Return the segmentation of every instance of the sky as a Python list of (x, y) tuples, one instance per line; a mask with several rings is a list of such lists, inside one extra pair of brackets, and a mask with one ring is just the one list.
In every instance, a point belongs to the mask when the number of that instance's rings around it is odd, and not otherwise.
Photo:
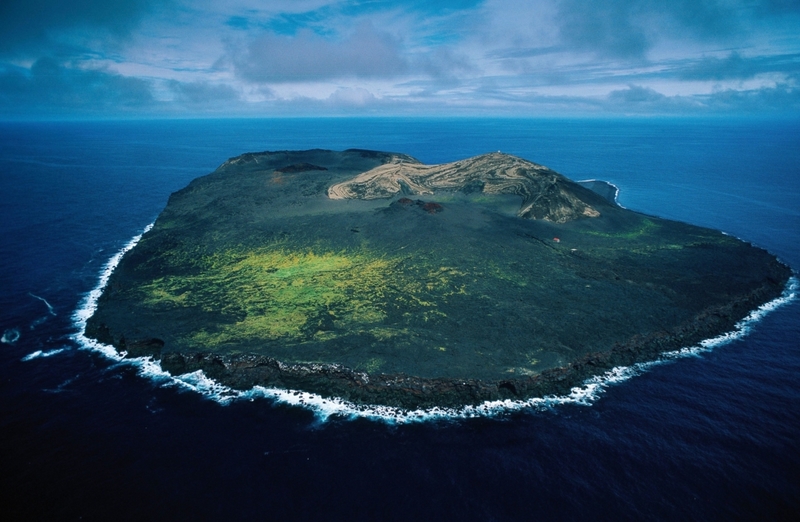
[(800, 116), (800, 0), (226, 0), (3, 0), (0, 4), (0, 119), (288, 116), (400, 116), (755, 115)]

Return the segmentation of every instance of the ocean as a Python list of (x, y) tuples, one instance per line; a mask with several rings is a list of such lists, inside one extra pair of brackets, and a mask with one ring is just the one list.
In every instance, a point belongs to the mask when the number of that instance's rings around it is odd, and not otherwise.
[(645, 213), (715, 228), (765, 248), (796, 269), (800, 263), (800, 123), (790, 120), (730, 119), (513, 119), (310, 118), (274, 119), (0, 123), (0, 174), (2, 241), (0, 245), (0, 474), (4, 519), (85, 520), (107, 519), (428, 520), (591, 519), (608, 520), (780, 520), (800, 518), (800, 305), (791, 288), (785, 299), (758, 313), (735, 334), (652, 364), (619, 370), (566, 396), (493, 410), (490, 414), (435, 412), (413, 417), (360, 413), (324, 401), (312, 407), (286, 403), (278, 393), (231, 394), (194, 375), (175, 381), (150, 363), (134, 364), (89, 348), (79, 340), (80, 314), (113, 258), (156, 219), (170, 194), (234, 156), (252, 151), (321, 148), (363, 148), (407, 153), (426, 163), (446, 162), (499, 150), (541, 163), (575, 180), (601, 179), (619, 187), (619, 204)]

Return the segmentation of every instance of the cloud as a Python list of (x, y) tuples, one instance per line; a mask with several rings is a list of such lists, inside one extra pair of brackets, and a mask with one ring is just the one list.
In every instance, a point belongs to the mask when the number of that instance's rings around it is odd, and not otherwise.
[(329, 39), (307, 30), (298, 31), (294, 36), (267, 34), (250, 43), (244, 53), (233, 53), (232, 61), (238, 76), (250, 82), (267, 83), (310, 81), (343, 78), (392, 78), (407, 72), (409, 64), (402, 55), (400, 43), (388, 35), (377, 31), (371, 24), (365, 23), (359, 25), (351, 35), (342, 39)]
[(705, 57), (677, 70), (677, 77), (684, 80), (720, 80), (735, 79), (742, 80), (752, 78), (759, 74), (772, 72), (791, 73), (800, 72), (800, 53), (785, 54), (770, 56), (744, 57), (739, 52), (732, 52), (725, 58), (711, 57)]
[[(302, 9), (294, 3), (288, 3), (275, 9), (264, 25), (275, 33), (291, 35), (304, 28), (315, 28), (319, 34), (325, 33), (324, 28), (331, 20), (346, 19), (352, 21), (378, 17), (387, 13), (400, 13), (415, 18), (418, 23), (432, 19), (445, 18), (451, 15), (470, 11), (480, 6), (486, 0), (346, 0), (342, 1), (320, 2), (310, 8)], [(231, 19), (234, 24), (241, 26), (241, 20)]]
[(173, 80), (169, 84), (169, 89), (174, 95), (175, 101), (182, 104), (195, 105), (218, 106), (241, 100), (239, 94), (232, 86), (222, 84), (214, 84), (207, 82), (200, 81), (188, 82), (181, 82)]
[(0, 4), (0, 53), (5, 54), (39, 55), (47, 50), (52, 52), (54, 44), (64, 45), (63, 34), (72, 31), (80, 33), (69, 38), (85, 39), (96, 33), (101, 33), (107, 38), (118, 39), (126, 37), (140, 22), (145, 15), (153, 11), (157, 5), (161, 9), (171, 2), (156, 0), (73, 0), (68, 2), (61, 0), (3, 0)]
[(733, 78), (740, 79), (745, 79), (753, 77), (759, 72), (758, 68), (753, 60), (745, 60), (738, 52), (732, 52), (727, 58), (707, 57), (696, 62), (690, 66), (680, 71), (678, 75), (681, 79), (692, 80), (720, 80)]
[(629, 104), (636, 104), (661, 102), (666, 99), (666, 96), (650, 88), (636, 85), (630, 85), (627, 89), (621, 90), (614, 90), (608, 94), (608, 99), (613, 102)]
[(230, 16), (224, 24), (235, 29), (245, 30), (250, 27), (250, 21), (247, 17), (239, 16)]
[(51, 58), (41, 58), (28, 70), (17, 68), (8, 68), (0, 73), (0, 110), (5, 115), (33, 113), (70, 114), (91, 114), (96, 115), (124, 113), (153, 107), (154, 101), (150, 84), (143, 79), (126, 77), (100, 69), (92, 69), (88, 70), (66, 67)]
[(782, 114), (800, 111), (800, 91), (796, 81), (782, 83), (772, 86), (753, 89), (722, 89), (709, 94), (668, 96), (646, 87), (631, 85), (626, 89), (611, 91), (603, 102), (603, 110), (618, 113), (715, 115), (713, 114)]
[[(199, 81), (182, 82), (173, 80), (160, 84), (139, 78), (124, 76), (102, 68), (90, 69), (80, 69), (63, 64), (52, 58), (43, 58), (36, 61), (30, 69), (15, 67), (0, 68), (0, 115), (16, 117), (23, 115), (42, 115), (108, 117), (131, 115), (151, 115), (223, 113), (241, 113), (244, 107), (239, 92), (229, 85)], [(172, 98), (168, 101), (160, 99), (165, 97)]]
[(601, 56), (632, 59), (642, 59), (655, 43), (664, 36), (680, 36), (698, 39), (714, 39), (727, 38), (735, 32), (739, 25), (736, 12), (726, 5), (714, 0), (673, 0), (666, 2), (655, 0), (606, 0), (599, 2), (588, 0), (565, 0), (559, 4), (558, 21), (563, 45), (578, 51), (586, 51)]
[(336, 106), (355, 107), (364, 107), (373, 104), (377, 101), (376, 97), (370, 92), (363, 88), (339, 88), (328, 97), (328, 102)]
[(745, 43), (751, 35), (753, 19), (757, 17), (772, 17), (774, 21), (783, 15), (800, 13), (800, 3), (795, 0), (672, 0), (667, 2), (660, 0), (564, 0), (559, 2), (556, 17), (561, 44), (574, 51), (591, 53), (596, 56), (642, 60), (658, 42), (669, 41), (685, 46), (687, 42)]
[(225, 2), (178, 0), (0, 0), (0, 118), (24, 113), (61, 115), (283, 114), (525, 114), (682, 113), (774, 110), (779, 102), (795, 112), (800, 68), (800, 0), (441, 0), (236, 0)]
[(800, 1), (796, 0), (765, 0), (760, 2), (756, 2), (757, 10), (760, 14), (781, 15), (793, 12), (800, 12)]
[(634, 20), (635, 3), (627, 0), (605, 0), (601, 2), (582, 0), (565, 0), (559, 4), (557, 19), (561, 41), (564, 46), (576, 51), (586, 51), (605, 56), (628, 58), (642, 58), (651, 44), (646, 30)]
[(774, 86), (748, 90), (739, 90), (727, 89), (715, 92), (706, 97), (706, 103), (710, 109), (719, 112), (723, 111), (728, 112), (756, 113), (760, 114), (771, 113), (785, 115), (800, 112), (800, 89), (797, 81), (791, 83), (787, 82), (778, 84)]
[(758, 0), (753, 1), (745, 0), (672, 0), (668, 2), (660, 2), (656, 0), (649, 0), (647, 7), (648, 14), (655, 15), (655, 22), (650, 25), (655, 28), (660, 26), (662, 31), (678, 37), (686, 37), (699, 40), (723, 42), (729, 41), (733, 37), (740, 39), (745, 28), (744, 20), (746, 8), (758, 3)]

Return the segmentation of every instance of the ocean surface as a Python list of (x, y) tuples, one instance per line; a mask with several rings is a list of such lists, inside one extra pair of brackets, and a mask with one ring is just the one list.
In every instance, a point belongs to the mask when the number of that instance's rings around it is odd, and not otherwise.
[(128, 362), (80, 341), (80, 321), (112, 260), (159, 215), (170, 194), (234, 156), (250, 151), (319, 148), (364, 148), (408, 153), (427, 163), (445, 162), (499, 150), (541, 163), (575, 180), (601, 179), (618, 186), (620, 205), (650, 214), (718, 229), (767, 249), (793, 268), (800, 268), (800, 123), (788, 120), (618, 119), (614, 120), (428, 119), (327, 119), (0, 123), (0, 460), (3, 519), (78, 520), (207, 519), (490, 520), (787, 520), (800, 518), (800, 303), (795, 286), (766, 310), (758, 311), (735, 333), (653, 363), (616, 371), (576, 389), (571, 396), (493, 407), (490, 412), (423, 412), (411, 415), (374, 409), (366, 412), (309, 397), (306, 405), (290, 404), (279, 390), (259, 390), (238, 394), (217, 388), (197, 374), (174, 379), (149, 362)]

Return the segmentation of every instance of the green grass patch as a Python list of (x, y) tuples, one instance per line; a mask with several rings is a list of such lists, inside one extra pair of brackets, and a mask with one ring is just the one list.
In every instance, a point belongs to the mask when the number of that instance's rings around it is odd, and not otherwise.
[(178, 274), (180, 266), (171, 264), (173, 274), (158, 278), (140, 287), (143, 303), (148, 307), (165, 309), (188, 307), (214, 313), (228, 319), (202, 330), (189, 333), (186, 340), (191, 344), (210, 348), (232, 343), (254, 340), (292, 342), (327, 341), (355, 333), (371, 335), (376, 342), (408, 335), (407, 324), (426, 324), (446, 316), (439, 308), (448, 296), (465, 293), (465, 273), (450, 266), (431, 266), (401, 257), (386, 256), (364, 249), (356, 251), (291, 250), (281, 246), (247, 251), (229, 250), (206, 256), (177, 256), (192, 258), (190, 270)]
[(638, 239), (655, 231), (658, 227), (658, 225), (650, 219), (644, 218), (636, 228), (624, 230), (619, 232), (610, 233), (591, 230), (584, 232), (587, 234), (600, 237), (631, 240)]

